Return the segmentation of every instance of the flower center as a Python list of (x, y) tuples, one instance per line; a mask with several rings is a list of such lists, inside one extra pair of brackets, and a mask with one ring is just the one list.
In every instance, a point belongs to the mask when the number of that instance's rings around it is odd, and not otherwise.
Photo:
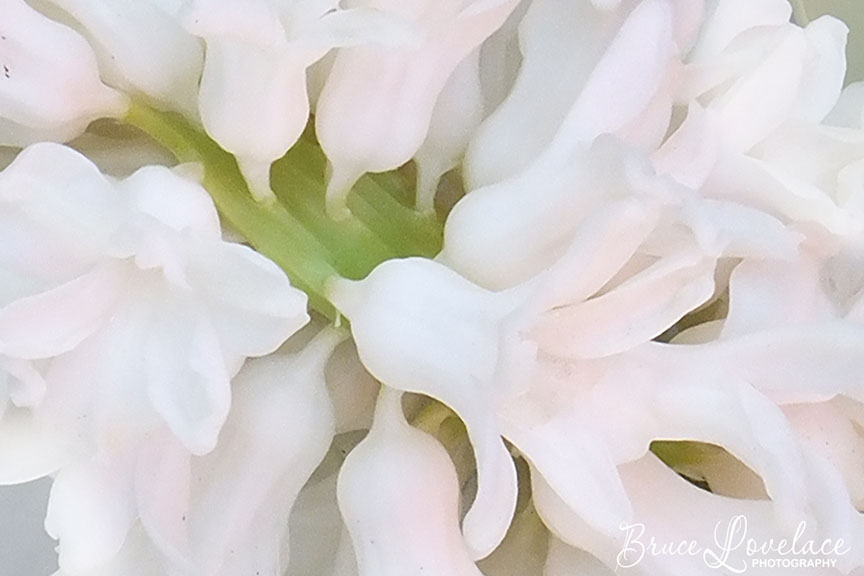
[(257, 250), (281, 266), (294, 285), (308, 293), (311, 308), (334, 320), (338, 313), (325, 296), (324, 287), (327, 280), (335, 275), (360, 280), (380, 263), (388, 259), (412, 256), (433, 257), (440, 251), (444, 227), (436, 215), (418, 213), (409, 204), (414, 199), (414, 186), (399, 172), (365, 175), (355, 186), (347, 200), (353, 217), (337, 221), (327, 216), (325, 208), (325, 157), (312, 134), (305, 134), (289, 152), (271, 167), (271, 185), (277, 197), (277, 202), (259, 203), (253, 199), (233, 157), (178, 115), (158, 111), (140, 103), (133, 103), (125, 121), (144, 131), (174, 154), (178, 161), (200, 163), (204, 169), (204, 184), (223, 218)]

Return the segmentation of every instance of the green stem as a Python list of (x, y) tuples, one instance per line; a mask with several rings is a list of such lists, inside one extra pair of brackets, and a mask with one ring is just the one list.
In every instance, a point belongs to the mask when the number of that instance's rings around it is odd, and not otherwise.
[(180, 162), (201, 162), (205, 168), (204, 186), (209, 192), (222, 216), (249, 241), (254, 248), (271, 259), (283, 268), (296, 286), (308, 294), (311, 307), (333, 319), (337, 317), (334, 307), (324, 296), (324, 285), (328, 278), (339, 274), (331, 264), (333, 254), (280, 203), (262, 204), (253, 199), (233, 157), (177, 116), (156, 111), (139, 104), (133, 104), (126, 119), (128, 123), (141, 129), (173, 153)]

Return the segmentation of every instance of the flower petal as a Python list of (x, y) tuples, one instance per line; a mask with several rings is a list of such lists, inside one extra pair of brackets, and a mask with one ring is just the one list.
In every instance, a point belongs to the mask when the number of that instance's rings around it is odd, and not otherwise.
[[(655, 70), (655, 63), (665, 68), (671, 40), (670, 9), (666, 1), (641, 2), (628, 20), (629, 10), (623, 6), (600, 12), (588, 1), (539, 0), (532, 3), (519, 27), (519, 42), (524, 58), (516, 83), (505, 101), (483, 124), (470, 144), (465, 161), (466, 179), (470, 190), (508, 179), (532, 164), (550, 144), (559, 132), (566, 131), (569, 144), (575, 139), (590, 139), (602, 132), (613, 131), (626, 125), (638, 111), (629, 107), (641, 108), (652, 95), (665, 70)], [(639, 65), (633, 73), (620, 71), (636, 66), (626, 60), (639, 54)], [(649, 54), (644, 46), (634, 50), (630, 45), (642, 42), (651, 49)], [(654, 58), (654, 48), (663, 53), (662, 58)], [(561, 125), (568, 116), (572, 116), (566, 129)], [(594, 123), (589, 114), (598, 117)]]
[[(570, 249), (590, 251), (589, 244), (601, 243), (609, 251), (626, 253), (632, 243), (650, 232), (656, 218), (653, 197), (671, 194), (668, 182), (654, 177), (646, 161), (610, 137), (600, 139), (588, 150), (579, 149), (564, 155), (548, 154), (515, 178), (471, 192), (455, 206), (448, 218), (445, 230), (445, 244), (439, 259), (473, 282), (490, 289), (511, 288), (550, 267)], [(621, 235), (619, 249), (611, 239), (604, 241), (601, 229)], [(618, 262), (617, 257), (605, 252), (597, 258)], [(620, 227), (613, 226), (616, 213), (623, 220)], [(599, 278), (606, 270), (606, 265), (597, 273)]]
[(278, 576), (283, 573), (287, 560), (283, 554), (290, 511), (301, 489), (325, 455), (332, 439), (334, 427), (331, 406), (324, 379), (324, 367), (333, 349), (345, 336), (334, 330), (326, 329), (299, 354), (293, 356), (279, 355), (251, 361), (235, 380), (234, 406), (214, 452), (193, 462), (189, 532), (193, 557), (201, 572), (223, 576), (259, 573), (263, 576)]
[(1, 44), (4, 55), (0, 96), (0, 146), (22, 146), (42, 140), (67, 141), (83, 133), (90, 121), (102, 117), (121, 117), (127, 109), (127, 101), (122, 95), (102, 84), (94, 55), (86, 41), (74, 31), (43, 16), (31, 8), (22, 0), (4, 0), (0, 7), (4, 23)]
[(685, 315), (707, 301), (714, 293), (714, 260), (684, 255), (664, 259), (610, 291), (589, 300), (554, 310), (531, 332), (544, 351), (568, 358), (583, 358), (604, 356), (620, 352), (658, 336)]
[(429, 130), (423, 143), (416, 153), (415, 160), (417, 167), (417, 209), (426, 212), (434, 212), (434, 199), (441, 176), (456, 166), (464, 153), (472, 135), (482, 120), (483, 110), (482, 90), (480, 81), (479, 50), (476, 50), (458, 65), (448, 80), (436, 102), (430, 122)]
[(141, 93), (158, 102), (195, 118), (197, 91), (203, 60), (203, 49), (197, 41), (183, 29), (175, 16), (163, 9), (158, 0), (45, 0), (61, 9), (50, 14), (88, 38), (95, 51), (102, 76), (111, 87)]
[(30, 410), (10, 407), (6, 409), (0, 422), (0, 485), (19, 484), (52, 474), (82, 455), (80, 447), (55, 430), (44, 425)]
[(373, 376), (394, 389), (428, 394), (449, 406), (463, 419), (472, 442), (478, 470), (478, 493), (462, 527), (475, 557), (484, 557), (494, 549), (504, 536), (516, 503), (516, 476), (512, 461), (499, 436), (496, 418), (489, 408), (498, 395), (506, 394), (513, 383), (506, 378), (506, 371), (498, 367), (498, 362), (518, 362), (529, 350), (517, 348), (505, 351), (507, 344), (499, 333), (499, 327), (518, 302), (511, 294), (493, 294), (476, 287), (443, 266), (420, 258), (388, 261), (380, 265), (362, 282), (337, 281), (331, 285), (328, 296), (350, 320), (361, 360)]
[[(516, 4), (515, 0), (493, 0), (465, 2), (442, 1), (425, 14), (421, 5), (407, 6), (396, 0), (368, 3), (385, 10), (391, 10), (415, 21), (426, 33), (422, 46), (399, 48), (373, 46), (350, 47), (340, 50), (318, 101), (316, 112), (316, 133), (332, 167), (327, 193), (329, 211), (335, 216), (345, 216), (345, 199), (350, 189), (365, 172), (379, 172), (394, 169), (412, 158), (426, 138), (437, 98), (457, 65), (503, 23)], [(343, 128), (347, 125), (357, 129), (347, 131)]]
[(189, 283), (206, 301), (225, 354), (230, 358), (268, 355), (309, 321), (306, 295), (291, 285), (284, 272), (272, 262), (246, 246), (229, 243), (210, 244), (198, 243), (195, 249), (186, 272)]
[(338, 486), (339, 504), (355, 548), (360, 576), (402, 576), (406, 574), (424, 572), (457, 576), (480, 576), (480, 572), (472, 561), (458, 528), (459, 486), (454, 467), (446, 451), (435, 439), (409, 426), (402, 413), (400, 393), (383, 388), (379, 399), (374, 424), (369, 434), (347, 457), (339, 477)]
[(45, 524), (50, 535), (61, 542), (58, 549), (61, 569), (72, 574), (86, 572), (108, 563), (121, 549), (136, 516), (134, 497), (132, 491), (132, 468), (129, 462), (121, 459), (113, 462), (91, 461), (65, 467), (57, 476), (52, 487)]
[(104, 266), (47, 292), (20, 299), (0, 309), (0, 351), (7, 355), (25, 359), (49, 358), (71, 350), (93, 333), (106, 321), (116, 298), (123, 286), (123, 280), (118, 267)]

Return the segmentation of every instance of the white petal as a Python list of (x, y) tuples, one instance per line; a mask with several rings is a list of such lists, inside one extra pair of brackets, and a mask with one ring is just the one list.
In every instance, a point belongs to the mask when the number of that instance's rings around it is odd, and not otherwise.
[(711, 114), (704, 109), (694, 100), (689, 106), (687, 116), (681, 125), (652, 156), (652, 162), (658, 174), (670, 176), (685, 186), (698, 190), (706, 180), (717, 159), (718, 147), (716, 128)]
[[(615, 214), (628, 223), (614, 233), (622, 235), (621, 244), (627, 246), (650, 230), (656, 217), (649, 201), (643, 206), (638, 200), (616, 204), (616, 200), (642, 196), (649, 197), (666, 193), (668, 183), (654, 177), (643, 159), (629, 151), (611, 137), (597, 140), (591, 148), (564, 155), (548, 154), (516, 178), (471, 192), (455, 206), (448, 218), (445, 230), (445, 245), (438, 259), (476, 283), (491, 289), (509, 288), (527, 280), (551, 266), (570, 249), (578, 250), (592, 242), (603, 242), (601, 230), (613, 224)], [(610, 240), (606, 248), (615, 251), (615, 241)], [(610, 255), (597, 255), (600, 260)]]
[(756, 387), (783, 402), (826, 400), (837, 394), (845, 394), (862, 401), (864, 397), (858, 376), (864, 368), (864, 328), (848, 322), (812, 322), (811, 323), (759, 332), (710, 344), (705, 349), (708, 354), (719, 354), (718, 362), (732, 362), (737, 372)]
[(809, 122), (820, 123), (834, 107), (838, 100), (843, 87), (846, 70), (846, 40), (849, 29), (842, 21), (831, 17), (821, 17), (810, 23), (805, 29), (809, 51), (807, 64), (802, 82), (803, 88), (799, 104), (800, 115)]
[(274, 198), (269, 186), (269, 164), (286, 153), (300, 136), (307, 122), (309, 106), (306, 90), (306, 68), (323, 56), (326, 50), (294, 46), (288, 40), (277, 10), (266, 2), (256, 1), (241, 5), (217, 0), (197, 0), (184, 16), (187, 29), (206, 40), (207, 50), (199, 96), (199, 109), (205, 130), (226, 150), (236, 155), (253, 194), (261, 200)]
[(64, 468), (55, 479), (51, 492), (45, 526), (50, 535), (60, 541), (59, 552), (61, 569), (72, 574), (88, 571), (108, 563), (120, 550), (135, 519), (135, 504), (132, 486), (132, 468), (129, 462), (120, 459), (113, 462), (91, 461)]
[(81, 32), (89, 41), (95, 52), (103, 78), (113, 87), (127, 91), (142, 93), (163, 106), (168, 106), (195, 118), (197, 90), (203, 61), (203, 50), (198, 41), (184, 30), (176, 18), (161, 8), (157, 0), (44, 0), (62, 9), (56, 14), (59, 20)]
[(107, 564), (84, 573), (78, 572), (67, 572), (62, 569), (51, 576), (117, 576), (121, 574), (125, 576), (153, 576), (157, 574), (165, 574), (165, 565), (161, 556), (140, 524), (136, 524), (130, 531), (122, 548), (116, 556)]
[[(242, 159), (247, 173), (255, 175), (254, 167), (260, 163), (262, 169), (285, 154), (300, 136), (307, 122), (309, 107), (306, 91), (306, 68), (316, 59), (293, 54), (288, 47), (265, 51), (258, 47), (227, 39), (216, 38), (208, 41), (208, 48), (200, 94), (200, 113), (207, 132), (227, 150)], [(252, 189), (260, 197), (266, 197), (260, 183)], [(250, 178), (251, 183), (260, 182), (261, 178)]]
[(673, 21), (674, 23), (674, 35), (677, 46), (679, 50), (682, 54), (686, 54), (692, 47), (695, 41), (700, 37), (702, 30), (702, 26), (706, 16), (706, 0), (673, 0), (672, 4), (675, 14)]
[(214, 453), (192, 463), (192, 504), (189, 517), (191, 545), (196, 563), (204, 573), (226, 576), (259, 572), (261, 576), (280, 576), (289, 560), (282, 554), (291, 508), (299, 492), (326, 453), (333, 435), (333, 417), (324, 379), (324, 367), (335, 345), (343, 338), (342, 334), (328, 329), (296, 356), (277, 355), (250, 362), (235, 380), (234, 406)]
[[(318, 101), (316, 113), (316, 133), (332, 167), (327, 195), (330, 214), (340, 216), (346, 213), (345, 197), (358, 178), (366, 172), (379, 172), (394, 169), (412, 158), (426, 138), (436, 101), (452, 72), (466, 56), (501, 25), (517, 3), (513, 0), (462, 3), (447, 1), (425, 15), (418, 6), (399, 11), (399, 0), (391, 0), (376, 6), (385, 9), (391, 8), (416, 20), (427, 33), (425, 42), (418, 48), (388, 48), (373, 46), (345, 48), (340, 51)], [(347, 124), (355, 128), (349, 131), (343, 129)]]
[(580, 225), (561, 259), (524, 285), (534, 287), (530, 305), (537, 313), (585, 301), (616, 280), (633, 260), (639, 258), (636, 252), (657, 224), (656, 211), (635, 200), (620, 200), (598, 209), (595, 215), (589, 216)]
[(743, 152), (750, 149), (783, 123), (792, 113), (797, 102), (803, 79), (803, 65), (808, 48), (806, 35), (799, 29), (791, 25), (787, 28), (773, 32), (776, 38), (767, 52), (753, 69), (735, 81), (731, 88), (711, 103), (709, 107), (716, 115), (718, 125), (723, 127), (721, 132), (723, 145), (730, 150)]
[(864, 503), (864, 437), (861, 433), (859, 424), (846, 415), (843, 404), (856, 404), (859, 411), (861, 404), (850, 400), (846, 401), (839, 398), (826, 403), (789, 405), (782, 408), (792, 424), (814, 451), (822, 454), (843, 476), (854, 504), (860, 508)]
[(454, 467), (443, 447), (433, 438), (409, 426), (402, 413), (400, 392), (382, 389), (373, 427), (366, 439), (352, 451), (346, 460), (339, 477), (338, 488), (339, 504), (355, 548), (360, 576), (399, 576), (424, 573), (458, 576), (480, 576), (480, 572), (472, 561), (458, 529), (459, 486)]
[[(41, 143), (30, 146), (20, 153), (12, 164), (0, 174), (0, 214), (12, 208), (20, 208), (26, 215), (26, 219), (47, 230), (46, 242), (57, 242), (56, 250), (63, 248), (71, 253), (66, 258), (74, 259), (77, 265), (90, 264), (104, 252), (125, 215), (122, 200), (93, 164), (78, 152), (64, 146), (48, 143)], [(46, 275), (52, 268), (43, 264), (41, 273)], [(14, 246), (17, 251), (27, 253), (26, 246)], [(63, 261), (53, 265), (61, 269)], [(85, 270), (78, 268), (79, 274)]]
[[(840, 477), (799, 445), (787, 420), (774, 403), (751, 387), (731, 360), (706, 359), (687, 347), (652, 344), (598, 363), (582, 362), (565, 368), (549, 366), (554, 379), (539, 378), (535, 381), (539, 389), (526, 396), (509, 401), (505, 418), (523, 437), (519, 446), (536, 465), (534, 477), (535, 501), (542, 516), (554, 532), (571, 544), (586, 548), (613, 567), (622, 538), (601, 527), (617, 527), (619, 522), (629, 521), (625, 509), (606, 508), (606, 519), (600, 514), (602, 498), (590, 491), (573, 490), (567, 476), (578, 478), (586, 471), (565, 463), (580, 461), (579, 454), (585, 454), (584, 442), (574, 445), (570, 439), (581, 435), (594, 441), (597, 454), (607, 450), (614, 464), (632, 461), (645, 455), (653, 438), (695, 440), (724, 447), (761, 476), (774, 504), (773, 513), (781, 525), (793, 527), (802, 518), (814, 518), (827, 530), (848, 530), (852, 511)], [(580, 459), (592, 463), (591, 471), (597, 475), (604, 470), (602, 458)], [(532, 434), (546, 435), (546, 441), (528, 444)], [(554, 449), (572, 458), (551, 457)], [(632, 486), (625, 486), (627, 496), (632, 500)]]
[(733, 202), (728, 202), (706, 199), (687, 205), (681, 217), (691, 229), (702, 250), (708, 255), (735, 258), (775, 258), (789, 261), (797, 258), (798, 246), (802, 239), (802, 235), (789, 229), (778, 219), (764, 212)]
[(619, 523), (632, 517), (632, 509), (619, 479), (615, 461), (600, 439), (562, 421), (525, 424), (514, 419), (505, 423), (504, 433), (532, 465), (533, 469), (543, 476), (543, 481), (563, 499), (569, 508), (577, 510), (581, 518), (595, 529), (608, 535), (617, 535)]
[(221, 238), (218, 214), (211, 198), (201, 186), (178, 175), (173, 171), (161, 166), (147, 166), (141, 168), (120, 184), (121, 193), (127, 195), (129, 203), (134, 210), (152, 217), (177, 231), (190, 231), (201, 237), (212, 240)]
[(337, 348), (327, 365), (326, 380), (333, 406), (337, 434), (360, 430), (368, 430), (371, 426), (375, 402), (380, 385), (366, 370), (360, 361), (356, 347), (353, 343), (346, 343)]
[(147, 364), (147, 390), (154, 408), (193, 454), (205, 454), (214, 448), (220, 430), (225, 421), (231, 402), (229, 367), (222, 352), (217, 335), (209, 319), (197, 309), (196, 303), (177, 299), (159, 310), (160, 317), (153, 332), (148, 335), (145, 345)]
[(28, 410), (8, 406), (0, 422), (0, 485), (17, 484), (30, 481), (53, 473), (82, 455), (79, 447), (69, 441), (65, 436), (46, 426)]
[[(0, 380), (5, 380), (4, 387), (7, 389), (0, 393), (0, 398), (7, 393), (10, 401), (17, 407), (35, 407), (42, 401), (46, 392), (46, 384), (44, 379), (31, 363), (20, 360), (0, 357)], [(0, 420), (5, 409), (4, 405), (0, 410)]]
[(415, 155), (417, 166), (417, 209), (426, 212), (434, 212), (434, 200), (440, 178), (459, 163), (471, 137), (483, 118), (483, 102), (480, 82), (479, 51), (475, 51), (457, 66), (438, 98), (431, 118), (429, 131), (424, 142)]
[(88, 43), (74, 31), (43, 16), (31, 8), (22, 0), (4, 0), (0, 5), (0, 12), (4, 25), (0, 41), (4, 56), (2, 74), (0, 80), (0, 145), (21, 146), (40, 140), (70, 140), (82, 133), (91, 121), (101, 117), (121, 117), (128, 106), (125, 98), (101, 83), (95, 58)]
[(191, 456), (187, 449), (166, 430), (156, 431), (138, 450), (134, 482), (136, 504), (141, 526), (153, 543), (154, 547), (163, 552), (167, 558), (180, 563), (189, 555), (188, 527), (191, 475)]
[(116, 267), (106, 266), (49, 291), (27, 298), (20, 299), (0, 309), (0, 351), (8, 355), (26, 359), (47, 358), (61, 354), (72, 349), (102, 326), (108, 320), (108, 316), (116, 297), (123, 286), (122, 276)]
[[(673, 48), (672, 37), (672, 8), (666, 0), (645, 0), (636, 7), (623, 24), (615, 39), (587, 80), (585, 87), (564, 120), (556, 138), (559, 143), (572, 143), (578, 141), (589, 141), (601, 134), (614, 132), (625, 127), (639, 115), (649, 104), (663, 81)], [(617, 96), (610, 101), (612, 93)]]
[(864, 127), (864, 82), (854, 82), (844, 87), (837, 102), (834, 107), (825, 119), (825, 123), (831, 126), (843, 127), (859, 129)]
[[(417, 47), (421, 40), (419, 31), (415, 25), (406, 19), (401, 14), (389, 13), (377, 7), (358, 7), (338, 9), (337, 2), (330, 0), (322, 0), (318, 5), (317, 14), (309, 23), (308, 28), (304, 29), (302, 39), (298, 39), (301, 45), (310, 47), (318, 46), (321, 51), (336, 47), (345, 47), (374, 44), (396, 48)], [(291, 20), (298, 21), (292, 28), (297, 30), (301, 17), (296, 16)], [(308, 6), (316, 6), (315, 2), (308, 2)], [(295, 4), (294, 11), (299, 6)]]
[(558, 309), (550, 313), (532, 333), (544, 350), (565, 357), (597, 357), (616, 353), (652, 339), (665, 331), (686, 314), (707, 301), (714, 292), (714, 261), (684, 255), (663, 260), (610, 291), (589, 300)]
[(480, 49), (480, 73), (484, 103), (484, 112), (489, 113), (498, 108), (512, 90), (522, 64), (523, 58), (518, 35), (518, 29), (528, 9), (534, 2), (520, 2), (507, 19), (504, 24), (483, 43)]
[(787, 0), (725, 0), (718, 2), (712, 2), (713, 11), (707, 17), (700, 34), (699, 39), (690, 54), (690, 59), (697, 60), (716, 55), (726, 49), (733, 40), (747, 30), (759, 27), (779, 26), (789, 22), (792, 10)]
[[(467, 186), (472, 189), (504, 180), (530, 165), (561, 131), (567, 132), (567, 141), (592, 138), (600, 133), (624, 127), (650, 99), (663, 76), (671, 42), (671, 10), (665, 1), (642, 2), (626, 22), (628, 12), (621, 8), (606, 13), (598, 11), (586, 1), (539, 0), (532, 3), (520, 26), (519, 35), (524, 58), (516, 84), (507, 99), (483, 124), (469, 147), (465, 163)], [(638, 72), (621, 73), (622, 68), (633, 67), (626, 60), (639, 54)], [(646, 45), (639, 48), (630, 47), (630, 43)], [(569, 117), (566, 127), (561, 124)]]
[(186, 272), (189, 283), (208, 303), (210, 314), (226, 355), (231, 356), (262, 356), (272, 352), (309, 321), (306, 294), (291, 286), (284, 272), (269, 260), (246, 246), (229, 243), (206, 245), (202, 243), (197, 246)]
[(530, 349), (509, 349), (504, 334), (498, 334), (504, 319), (517, 303), (512, 295), (487, 293), (444, 267), (424, 259), (391, 260), (379, 266), (362, 282), (338, 281), (329, 288), (329, 297), (352, 322), (352, 330), (361, 359), (372, 375), (392, 388), (426, 394), (453, 408), (465, 423), (474, 449), (478, 472), (478, 493), (462, 529), (475, 557), (487, 556), (503, 538), (512, 516), (516, 500), (516, 476), (512, 461), (498, 434), (496, 419), (490, 408), (497, 396), (506, 393), (513, 383), (505, 379), (506, 372), (497, 366), (499, 362), (519, 362)]
[[(813, 260), (803, 255), (797, 262), (791, 262), (747, 260), (735, 268), (730, 279), (730, 305), (723, 331), (724, 337), (733, 337), (755, 332), (786, 326), (806, 323), (816, 319), (829, 319), (833, 317), (833, 307), (822, 290), (819, 279), (819, 268)], [(779, 285), (785, 286), (781, 292), (776, 289)]]
[(782, 167), (749, 156), (726, 156), (721, 158), (716, 168), (702, 189), (702, 193), (707, 196), (735, 201), (759, 209), (786, 220), (805, 222), (817, 222), (833, 232), (843, 234), (854, 230), (856, 225), (850, 214), (840, 208), (825, 190), (784, 171)]

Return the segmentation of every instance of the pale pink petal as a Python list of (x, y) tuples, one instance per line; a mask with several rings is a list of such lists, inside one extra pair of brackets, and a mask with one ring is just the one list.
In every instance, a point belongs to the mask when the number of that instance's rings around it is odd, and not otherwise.
[(261, 576), (280, 576), (288, 561), (282, 546), (287, 540), (288, 520), (292, 506), (301, 489), (325, 455), (332, 439), (334, 427), (331, 406), (324, 379), (324, 367), (334, 347), (345, 337), (333, 329), (327, 329), (297, 355), (277, 355), (253, 361), (234, 379), (234, 406), (214, 452), (193, 462), (190, 512), (188, 518), (190, 544), (195, 563), (203, 573), (227, 576), (259, 572)]
[(163, 9), (158, 0), (46, 0), (61, 9), (50, 13), (86, 37), (95, 51), (101, 75), (112, 87), (139, 94), (195, 118), (197, 90), (203, 61), (203, 48), (196, 39), (184, 30), (174, 15)]
[(101, 83), (94, 53), (84, 38), (69, 28), (47, 18), (33, 9), (22, 0), (3, 0), (0, 10), (4, 24), (2, 37), (3, 55), (2, 82), (0, 88), (0, 146), (22, 146), (44, 140), (67, 141), (83, 133), (90, 122), (101, 117), (120, 117), (126, 113), (128, 103), (125, 97)]
[(460, 534), (458, 521), (459, 485), (455, 470), (446, 451), (435, 439), (411, 427), (402, 415), (401, 394), (395, 391), (382, 389), (373, 427), (368, 436), (348, 455), (339, 477), (338, 488), (339, 505), (354, 544), (360, 576), (399, 576), (424, 573), (458, 576), (480, 576), (480, 572), (474, 564)]
[(391, 260), (379, 266), (362, 282), (337, 281), (330, 286), (329, 297), (350, 320), (361, 360), (373, 376), (394, 389), (422, 393), (438, 399), (452, 408), (464, 421), (474, 449), (478, 472), (478, 493), (464, 523), (463, 530), (473, 554), (479, 558), (488, 555), (503, 538), (512, 516), (516, 500), (516, 474), (508, 452), (500, 438), (495, 415), (489, 408), (497, 396), (504, 394), (514, 385), (503, 366), (507, 362), (519, 363), (525, 354), (531, 354), (531, 347), (511, 348), (499, 333), (502, 323), (518, 302), (513, 295), (489, 293), (470, 283), (445, 267), (423, 259)]
[(52, 487), (46, 520), (46, 529), (52, 537), (60, 540), (59, 551), (61, 569), (72, 574), (85, 573), (108, 563), (118, 554), (135, 520), (136, 514), (133, 487), (133, 467), (128, 458), (114, 461), (93, 460), (66, 467), (57, 476)]
[(685, 255), (664, 259), (610, 291), (585, 301), (557, 309), (549, 313), (531, 333), (543, 350), (556, 355), (569, 358), (604, 356), (620, 352), (660, 335), (687, 313), (707, 301), (714, 292), (714, 260)]
[(68, 352), (97, 330), (107, 321), (116, 297), (124, 284), (119, 267), (105, 266), (47, 292), (17, 300), (0, 309), (0, 349), (4, 354), (26, 359), (47, 358)]
[(261, 356), (272, 352), (309, 321), (306, 295), (291, 285), (285, 273), (272, 262), (246, 246), (229, 243), (210, 244), (196, 243), (186, 273), (187, 282), (208, 302), (209, 312), (225, 353), (229, 358), (243, 356)]
[(489, 0), (464, 3), (447, 0), (424, 13), (423, 6), (404, 5), (398, 0), (369, 4), (386, 11), (392, 10), (415, 22), (425, 33), (421, 46), (398, 48), (369, 45), (345, 48), (339, 52), (317, 104), (315, 118), (317, 135), (332, 167), (327, 191), (328, 209), (332, 215), (344, 217), (347, 210), (345, 198), (357, 179), (366, 172), (379, 172), (394, 169), (412, 158), (426, 138), (436, 101), (451, 74), (461, 61), (502, 24), (516, 4), (514, 0)]

